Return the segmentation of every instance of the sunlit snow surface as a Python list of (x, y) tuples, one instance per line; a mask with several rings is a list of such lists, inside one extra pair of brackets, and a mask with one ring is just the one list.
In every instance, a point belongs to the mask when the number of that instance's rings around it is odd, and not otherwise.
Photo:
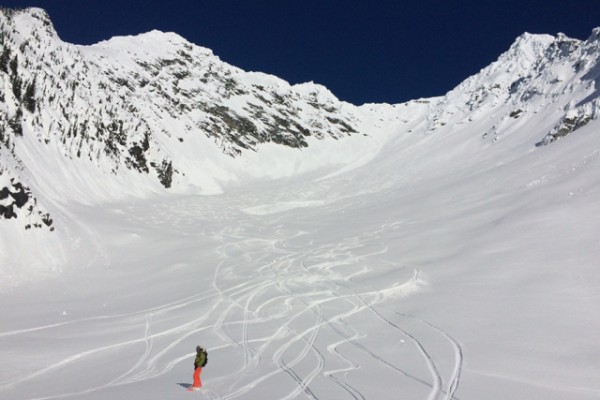
[[(96, 206), (71, 205), (71, 240), (81, 242), (81, 265), (70, 265), (60, 276), (37, 283), (18, 286), (2, 295), (0, 346), (2, 358), (0, 393), (4, 399), (80, 398), (85, 399), (127, 398), (172, 399), (199, 395), (204, 398), (431, 399), (504, 398), (591, 399), (600, 396), (597, 336), (600, 280), (596, 269), (600, 258), (598, 151), (593, 149), (592, 126), (552, 148), (521, 151), (508, 166), (496, 161), (488, 168), (455, 168), (438, 178), (420, 179), (401, 166), (431, 139), (424, 136), (412, 143), (412, 156), (401, 150), (407, 143), (393, 142), (370, 163), (354, 171), (323, 180), (295, 178), (216, 196), (168, 196)], [(194, 348), (199, 343), (208, 349), (210, 362), (203, 373), (205, 391), (191, 395), (184, 388), (191, 383)]]
[[(22, 229), (21, 221), (5, 220), (0, 227), (0, 399), (296, 399), (551, 400), (600, 398), (600, 270), (600, 166), (598, 76), (600, 33), (598, 29), (593, 40), (564, 57), (560, 43), (552, 49), (553, 37), (524, 35), (496, 62), (443, 97), (397, 105), (339, 106), (355, 117), (361, 134), (339, 139), (309, 140), (309, 147), (299, 150), (268, 143), (233, 160), (203, 137), (167, 149), (189, 161), (187, 179), (199, 186), (165, 190), (148, 176), (124, 170), (114, 175), (83, 159), (64, 157), (62, 148), (41, 143), (27, 127), (14, 146), (22, 176), (54, 219), (55, 232)], [(589, 123), (548, 146), (535, 147), (565, 115), (590, 117)], [(204, 391), (189, 394), (196, 344), (207, 348), (209, 362), (203, 373)], [(587, 63), (577, 72), (571, 65), (578, 56)], [(129, 43), (120, 39), (101, 46)], [(140, 39), (162, 36), (155, 32)]]

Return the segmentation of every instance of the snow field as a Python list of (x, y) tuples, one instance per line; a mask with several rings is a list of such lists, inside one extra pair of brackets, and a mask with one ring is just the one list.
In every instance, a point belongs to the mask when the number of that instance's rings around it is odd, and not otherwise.
[[(170, 193), (148, 177), (126, 170), (110, 175), (110, 166), (66, 158), (57, 143), (42, 144), (29, 128), (15, 149), (24, 167), (22, 175), (57, 222), (56, 232), (44, 234), (17, 230), (11, 221), (0, 227), (0, 305), (0, 358), (0, 397), (10, 399), (144, 399), (189, 398), (194, 346), (201, 344), (209, 350), (209, 363), (203, 374), (205, 389), (198, 395), (211, 399), (503, 399), (588, 400), (600, 398), (600, 352), (597, 345), (599, 297), (600, 215), (600, 152), (597, 141), (597, 119), (546, 147), (535, 147), (560, 121), (598, 93), (590, 77), (569, 67), (579, 51), (554, 60), (546, 51), (552, 37), (523, 35), (500, 60), (444, 97), (414, 101), (401, 106), (336, 104), (354, 117), (360, 134), (341, 139), (311, 140), (308, 148), (299, 150), (268, 144), (230, 159), (201, 134), (183, 143), (168, 135), (154, 137), (169, 155), (185, 155), (182, 165), (189, 173)], [(596, 42), (582, 43), (580, 54), (593, 66)], [(116, 40), (113, 50), (99, 46), (89, 52), (133, 50), (128, 40)], [(142, 42), (156, 36), (179, 42), (179, 36), (154, 33), (138, 39)], [(256, 74), (248, 82), (284, 82)], [(152, 123), (170, 125), (171, 120), (158, 112)], [(313, 92), (315, 85), (305, 85), (298, 92)], [(327, 100), (331, 94), (320, 88), (317, 94)]]
[[(191, 374), (190, 361), (197, 340), (209, 349), (209, 365), (205, 371), (206, 396), (210, 398), (236, 398), (263, 394), (276, 398), (365, 398), (390, 395), (389, 387), (406, 387), (429, 398), (450, 398), (458, 381), (462, 357), (457, 343), (444, 332), (422, 320), (393, 310), (385, 301), (389, 298), (399, 299), (418, 290), (422, 282), (416, 269), (395, 265), (381, 266), (376, 270), (360, 262), (386, 250), (370, 244), (363, 249), (364, 241), (351, 236), (341, 243), (320, 245), (306, 257), (302, 256), (311, 233), (290, 228), (280, 222), (265, 231), (265, 238), (256, 238), (254, 222), (247, 221), (233, 228), (229, 227), (209, 235), (221, 244), (215, 246), (213, 260), (221, 260), (212, 268), (173, 263), (168, 268), (173, 273), (169, 280), (187, 279), (195, 283), (199, 293), (181, 297), (148, 309), (132, 312), (71, 319), (71, 314), (86, 314), (91, 311), (74, 310), (53, 318), (68, 320), (1, 333), (2, 341), (27, 344), (18, 350), (23, 361), (44, 353), (44, 367), (32, 372), (27, 362), (7, 372), (0, 388), (7, 393), (21, 393), (31, 398), (101, 398), (110, 393), (120, 397), (139, 386), (179, 377), (162, 389), (152, 388), (162, 395), (172, 392), (176, 383), (186, 383)], [(144, 287), (130, 298), (122, 293), (126, 288), (115, 289), (115, 294), (130, 305), (159, 299), (157, 291), (166, 289), (146, 273), (144, 266), (134, 263), (129, 257), (135, 273), (125, 272), (128, 281), (116, 285)], [(162, 223), (170, 222), (175, 240), (161, 244), (160, 254), (171, 247), (185, 247), (197, 238), (189, 233), (199, 228), (194, 224), (177, 223), (177, 214), (162, 214)], [(137, 220), (129, 214), (121, 229), (147, 229), (160, 231), (161, 217), (147, 220), (146, 215), (157, 215), (143, 208)], [(196, 199), (187, 199), (188, 209), (179, 202), (176, 208), (190, 218)], [(107, 227), (119, 213), (111, 210), (102, 213)], [(377, 340), (390, 343), (374, 350), (372, 343)], [(96, 300), (83, 300), (92, 307), (106, 308), (105, 304), (93, 304)], [(441, 355), (457, 358), (447, 366)], [(53, 342), (53, 352), (43, 349), (48, 340)], [(426, 347), (432, 346), (441, 354), (428, 354)], [(113, 241), (121, 243), (122, 237), (117, 233)], [(101, 288), (105, 282), (87, 283)], [(153, 232), (146, 232), (142, 237), (151, 238)], [(374, 386), (371, 373), (378, 377)], [(135, 246), (135, 236), (128, 246)]]
[[(191, 384), (193, 350), (198, 343), (209, 349), (209, 364), (203, 373), (204, 397), (215, 399), (253, 398), (380, 399), (394, 398), (439, 399), (530, 397), (593, 399), (599, 392), (595, 379), (599, 370), (594, 349), (597, 303), (598, 225), (587, 216), (598, 213), (597, 154), (589, 126), (577, 137), (563, 139), (560, 145), (533, 153), (524, 151), (508, 163), (487, 163), (485, 168), (444, 167), (454, 160), (440, 157), (436, 169), (448, 171), (442, 178), (411, 178), (399, 164), (408, 160), (397, 153), (411, 154), (408, 140), (392, 143), (366, 166), (326, 179), (296, 177), (215, 196), (173, 195), (115, 202), (99, 207), (73, 203), (63, 210), (69, 225), (57, 233), (70, 239), (64, 251), (70, 263), (52, 279), (23, 283), (2, 295), (0, 350), (10, 363), (1, 368), (0, 393), (7, 398), (134, 398), (141, 393), (149, 399), (189, 397), (183, 386)], [(427, 137), (413, 142), (414, 149), (430, 145)]]

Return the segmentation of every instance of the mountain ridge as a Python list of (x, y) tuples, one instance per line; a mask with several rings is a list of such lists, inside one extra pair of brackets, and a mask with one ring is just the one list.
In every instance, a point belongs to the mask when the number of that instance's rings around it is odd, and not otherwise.
[[(324, 169), (330, 172), (369, 161), (390, 138), (418, 133), (446, 135), (478, 123), (482, 142), (495, 143), (540, 112), (548, 113), (546, 134), (532, 142), (531, 146), (546, 146), (599, 118), (598, 81), (600, 74), (600, 28), (595, 29), (586, 41), (558, 36), (523, 34), (496, 60), (443, 96), (411, 101), (396, 105), (377, 104), (354, 105), (340, 101), (325, 87), (312, 83), (292, 85), (279, 78), (258, 72), (247, 72), (221, 61), (211, 50), (192, 44), (177, 34), (153, 31), (134, 36), (116, 37), (86, 47), (61, 42), (47, 13), (43, 9), (0, 10), (0, 75), (4, 89), (0, 103), (0, 166), (4, 193), (2, 214), (6, 218), (25, 217), (23, 227), (45, 227), (52, 218), (44, 205), (55, 202), (107, 200), (167, 191), (212, 194), (222, 193), (225, 186), (261, 177), (277, 178)], [(12, 198), (26, 192), (32, 200), (25, 214)], [(47, 173), (58, 175), (63, 187), (42, 178)], [(336, 146), (324, 145), (333, 140)]]

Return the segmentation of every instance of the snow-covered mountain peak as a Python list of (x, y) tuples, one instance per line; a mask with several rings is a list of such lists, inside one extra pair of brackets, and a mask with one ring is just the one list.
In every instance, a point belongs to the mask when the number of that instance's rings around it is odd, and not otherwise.
[[(512, 46), (494, 62), (460, 84), (445, 96), (441, 106), (435, 107), (433, 119), (448, 124), (453, 120), (457, 122), (470, 120), (487, 111), (496, 113), (495, 119), (509, 118), (510, 114), (519, 115), (526, 110), (537, 112), (548, 108), (550, 104), (555, 104), (557, 108), (569, 109), (595, 93), (593, 81), (595, 68), (599, 55), (597, 40), (595, 33), (586, 41), (570, 38), (563, 34), (555, 36), (525, 33), (516, 39)], [(501, 112), (500, 108), (507, 105), (511, 108)]]
[(92, 49), (96, 48), (109, 49), (131, 53), (141, 56), (163, 57), (168, 54), (174, 53), (183, 48), (189, 48), (193, 47), (195, 51), (209, 57), (214, 55), (210, 49), (192, 44), (179, 35), (173, 32), (164, 32), (157, 30), (153, 30), (148, 32), (127, 36), (116, 36), (89, 46), (82, 46)]
[(3, 20), (14, 21), (18, 24), (14, 24), (22, 29), (30, 29), (34, 26), (41, 24), (44, 26), (52, 26), (52, 23), (48, 14), (43, 8), (31, 7), (19, 9), (0, 7), (0, 16)]
[(556, 39), (554, 36), (547, 34), (532, 34), (526, 32), (519, 36), (506, 52), (500, 56), (499, 60), (518, 60), (521, 62), (530, 63), (536, 61), (541, 56), (548, 45)]
[(3, 34), (10, 36), (20, 45), (32, 39), (36, 41), (42, 41), (46, 38), (54, 39), (58, 39), (58, 35), (47, 12), (40, 8), (11, 9), (0, 7), (0, 22)]
[(477, 74), (470, 77), (449, 93), (463, 93), (478, 90), (484, 85), (488, 85), (495, 86), (499, 85), (503, 86), (513, 81), (517, 78), (530, 75), (532, 71), (539, 63), (550, 44), (554, 42), (555, 38), (550, 35), (541, 35), (524, 33), (515, 40), (515, 41), (505, 53), (501, 54), (497, 60), (483, 69)]

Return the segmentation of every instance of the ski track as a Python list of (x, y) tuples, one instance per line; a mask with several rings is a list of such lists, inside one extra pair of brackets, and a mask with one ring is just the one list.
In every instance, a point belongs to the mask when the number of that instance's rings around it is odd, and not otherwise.
[[(116, 386), (142, 382), (161, 377), (176, 367), (193, 359), (193, 352), (181, 353), (182, 347), (201, 339), (215, 358), (221, 350), (234, 349), (240, 353), (240, 364), (231, 366), (224, 374), (210, 377), (210, 389), (204, 392), (206, 398), (224, 400), (247, 397), (257, 388), (268, 387), (270, 380), (286, 376), (290, 381), (289, 392), (277, 394), (278, 398), (286, 400), (303, 396), (316, 400), (327, 396), (319, 394), (328, 382), (351, 399), (364, 400), (370, 397), (351, 377), (360, 367), (360, 362), (346, 350), (352, 348), (375, 362), (369, 368), (385, 368), (398, 376), (398, 388), (407, 379), (423, 387), (423, 400), (458, 400), (455, 394), (459, 385), (463, 360), (462, 347), (448, 332), (421, 318), (396, 311), (384, 305), (388, 293), (418, 283), (419, 271), (415, 269), (411, 277), (392, 287), (379, 288), (360, 282), (360, 276), (371, 271), (368, 261), (388, 251), (385, 247), (369, 252), (364, 251), (364, 241), (377, 240), (378, 232), (311, 249), (309, 257), (303, 257), (302, 246), (290, 243), (309, 233), (300, 231), (292, 232), (279, 225), (270, 241), (245, 236), (243, 228), (222, 230), (219, 235), (222, 245), (216, 249), (220, 261), (215, 270), (209, 292), (128, 314), (98, 316), (0, 333), (0, 339), (60, 329), (84, 329), (87, 325), (101, 322), (119, 327), (135, 326), (144, 321), (139, 337), (76, 353), (20, 378), (0, 382), (0, 391), (26, 384), (43, 375), (60, 375), (63, 368), (76, 364), (90, 364), (107, 352), (117, 350), (133, 354), (140, 345), (142, 350), (129, 368), (107, 381), (94, 386), (35, 398), (39, 400), (75, 397)], [(385, 327), (413, 347), (430, 376), (422, 376), (423, 368), (395, 359), (374, 347), (367, 347), (361, 339), (377, 337), (378, 331)], [(208, 304), (200, 314), (181, 324), (165, 327), (163, 321), (172, 317), (193, 316), (195, 307)], [(348, 320), (359, 315), (372, 321), (373, 328), (365, 331), (356, 330)], [(447, 367), (449, 357), (455, 358), (450, 371)], [(317, 378), (321, 384), (313, 389), (311, 385)], [(427, 350), (434, 343), (438, 352)], [(407, 320), (417, 323), (405, 328)], [(440, 346), (448, 350), (440, 355)], [(392, 229), (393, 224), (380, 229)]]

